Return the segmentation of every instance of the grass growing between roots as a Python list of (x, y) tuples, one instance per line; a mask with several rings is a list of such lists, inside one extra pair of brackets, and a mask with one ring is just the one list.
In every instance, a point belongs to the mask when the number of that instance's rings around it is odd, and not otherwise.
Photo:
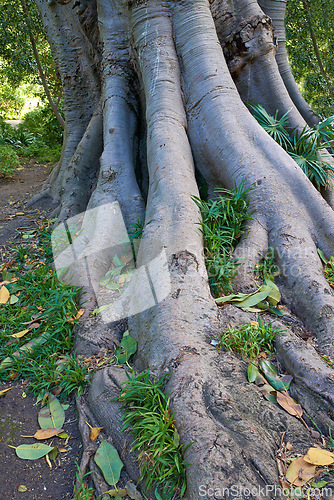
[(262, 322), (259, 318), (258, 322), (246, 323), (239, 326), (239, 328), (235, 328), (229, 327), (219, 339), (218, 348), (224, 348), (228, 350), (237, 352), (241, 354), (243, 358), (257, 358), (262, 351), (269, 353), (272, 353), (274, 349), (273, 344), (275, 337), (279, 331), (278, 328), (272, 327), (271, 323)]
[(256, 266), (255, 271), (259, 279), (263, 281), (267, 278), (274, 282), (275, 277), (279, 275), (279, 269), (275, 261), (275, 251), (273, 247), (270, 247), (267, 253), (263, 257), (258, 265)]
[(236, 275), (238, 264), (237, 259), (233, 259), (231, 255), (244, 231), (245, 222), (250, 219), (248, 195), (251, 189), (245, 189), (243, 181), (238, 187), (236, 185), (233, 190), (221, 189), (215, 191), (216, 199), (205, 201), (193, 196), (193, 198), (199, 209), (203, 220), (199, 223), (204, 240), (205, 263), (207, 268), (210, 287), (213, 295), (217, 297), (224, 293), (226, 294), (232, 292), (231, 281)]
[(186, 482), (185, 463), (182, 457), (182, 453), (187, 448), (180, 445), (180, 438), (174, 423), (173, 416), (169, 408), (169, 399), (161, 389), (165, 381), (165, 376), (156, 382), (150, 378), (149, 370), (136, 375), (134, 373), (128, 374), (128, 382), (124, 385), (119, 399), (123, 407), (123, 430), (130, 429), (136, 438), (132, 450), (139, 452), (139, 460), (141, 464), (141, 480), (147, 490), (156, 487), (155, 496), (157, 500), (171, 500), (178, 495), (182, 498), (186, 488)]
[(0, 294), (0, 380), (12, 380), (20, 377), (29, 381), (29, 387), (36, 395), (43, 391), (54, 391), (64, 398), (75, 391), (81, 392), (86, 381), (87, 369), (79, 361), (70, 354), (73, 347), (73, 328), (77, 321), (76, 317), (79, 306), (77, 300), (79, 289), (65, 285), (59, 282), (55, 273), (52, 269), (52, 254), (50, 241), (51, 230), (49, 221), (42, 221), (36, 231), (27, 231), (27, 245), (16, 248), (10, 261), (2, 265), (0, 277), (1, 281)]

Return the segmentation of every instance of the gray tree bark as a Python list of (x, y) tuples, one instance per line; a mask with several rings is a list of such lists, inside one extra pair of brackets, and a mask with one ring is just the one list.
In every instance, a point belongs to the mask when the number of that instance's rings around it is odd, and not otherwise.
[[(93, 222), (85, 216), (76, 244), (78, 251), (87, 256), (97, 248), (106, 248), (103, 258), (91, 258), (92, 277), (96, 282), (105, 273), (114, 254), (108, 243), (114, 230), (106, 207), (118, 202), (127, 228), (138, 219), (145, 223), (137, 258), (137, 267), (148, 265), (163, 251), (166, 257), (170, 279), (170, 294), (154, 306), (127, 318), (127, 324), (139, 347), (133, 364), (138, 371), (149, 368), (156, 378), (169, 372), (167, 388), (182, 443), (194, 442), (186, 451), (188, 489), (185, 497), (198, 500), (204, 488), (215, 488), (217, 498), (228, 498), (228, 488), (279, 486), (275, 457), (283, 431), (297, 452), (303, 453), (313, 441), (308, 431), (295, 418), (260, 397), (257, 388), (246, 381), (247, 363), (229, 352), (217, 352), (210, 342), (229, 325), (236, 325), (256, 318), (229, 305), (219, 309), (210, 293), (204, 261), (202, 236), (198, 229), (199, 212), (191, 196), (199, 196), (195, 173), (197, 169), (211, 187), (232, 187), (244, 180), (246, 187), (255, 186), (250, 195), (254, 215), (249, 230), (235, 252), (248, 259), (246, 266), (240, 266), (238, 286), (245, 291), (254, 285), (251, 275), (246, 273), (270, 246), (276, 249), (278, 266), (283, 270), (279, 286), (285, 303), (318, 338), (314, 345), (307, 344), (283, 323), (284, 332), (276, 338), (277, 358), (286, 371), (294, 376), (292, 394), (325, 433), (334, 420), (334, 372), (321, 356), (333, 356), (334, 326), (334, 293), (324, 278), (317, 247), (328, 256), (334, 253), (334, 212), (291, 158), (261, 129), (242, 101), (259, 102), (270, 112), (290, 110), (291, 125), (303, 128), (305, 122), (300, 107), (281, 76), (275, 58), (276, 48), (271, 19), (251, 0), (226, 1), (222, 0), (94, 0), (68, 3), (37, 0), (64, 87), (64, 105), (67, 128), (62, 158), (41, 196), (49, 196), (58, 208), (60, 222), (88, 210), (100, 209)], [(111, 399), (118, 395), (125, 371), (115, 368), (102, 369), (94, 376), (87, 399), (79, 403), (80, 414), (103, 426), (118, 449), (132, 479), (138, 480), (138, 465), (128, 450), (130, 436), (120, 432), (119, 404)], [(86, 317), (77, 333), (76, 352), (83, 355), (97, 354), (104, 348), (114, 349), (125, 328), (126, 319), (108, 323)], [(72, 278), (84, 284), (90, 300), (90, 309), (96, 306), (96, 291), (90, 282), (83, 280), (85, 259), (81, 267), (71, 268)], [(143, 284), (138, 280), (133, 289), (134, 298), (140, 297)], [(269, 490), (264, 495), (254, 494), (251, 498), (273, 498)], [(97, 490), (103, 494), (103, 483), (96, 478)]]

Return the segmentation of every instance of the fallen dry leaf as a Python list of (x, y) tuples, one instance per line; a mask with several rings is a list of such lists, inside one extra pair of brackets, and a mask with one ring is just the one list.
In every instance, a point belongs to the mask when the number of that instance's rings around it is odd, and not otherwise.
[(64, 453), (68, 451), (66, 448), (58, 448), (58, 451), (62, 453)]
[(287, 470), (286, 479), (293, 485), (300, 487), (305, 484), (315, 476), (316, 470), (316, 466), (309, 463), (305, 461), (303, 457), (299, 457), (291, 462)]
[(10, 389), (11, 391), (11, 388), (6, 388), (8, 389), (0, 390), (0, 397), (5, 395)]
[(50, 428), (48, 429), (40, 429), (34, 434), (34, 438), (38, 440), (42, 440), (50, 438), (56, 436), (60, 434), (65, 431), (62, 429)]
[(8, 301), (10, 297), (10, 294), (8, 290), (5, 286), (2, 286), (0, 289), (0, 304), (6, 304)]
[(331, 452), (327, 450), (319, 448), (311, 447), (303, 458), (307, 463), (319, 466), (324, 466), (334, 464), (334, 453)]
[(80, 308), (77, 312), (75, 316), (73, 317), (76, 319), (78, 319), (84, 314), (85, 310), (84, 308)]
[(104, 428), (102, 427), (92, 427), (90, 433), (90, 437), (91, 441), (95, 441), (99, 435), (101, 430)]
[(301, 406), (294, 401), (286, 392), (283, 392), (277, 391), (276, 395), (277, 401), (278, 404), (283, 408), (291, 415), (296, 416), (299, 418), (301, 418), (303, 414), (303, 410)]
[(12, 337), (17, 338), (21, 338), (25, 335), (30, 331), (30, 329), (27, 329), (23, 330), (17, 333), (11, 335)]
[(286, 448), (288, 451), (292, 451), (293, 447), (291, 443), (289, 442), (287, 442), (286, 447)]

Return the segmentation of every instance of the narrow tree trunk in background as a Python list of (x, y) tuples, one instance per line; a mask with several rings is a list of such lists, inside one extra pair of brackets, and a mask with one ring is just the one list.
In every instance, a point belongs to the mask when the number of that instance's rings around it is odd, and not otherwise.
[(25, 1), (26, 0), (20, 0), (23, 11), (25, 15), (25, 20), (27, 27), (30, 41), (32, 46), (33, 52), (37, 66), (40, 77), (46, 96), (51, 108), (55, 115), (59, 124), (64, 131), (65, 128), (65, 122), (60, 113), (59, 112), (58, 105), (54, 103), (50, 92), (40, 60), (39, 55), (37, 48), (31, 29), (29, 14)]

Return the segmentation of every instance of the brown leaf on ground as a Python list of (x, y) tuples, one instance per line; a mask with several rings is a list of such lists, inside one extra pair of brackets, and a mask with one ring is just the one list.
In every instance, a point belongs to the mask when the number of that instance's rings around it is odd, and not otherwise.
[(305, 484), (315, 476), (316, 470), (316, 466), (309, 463), (305, 461), (303, 457), (299, 457), (291, 462), (287, 470), (286, 479), (293, 485), (300, 487)]
[(301, 406), (294, 401), (286, 392), (281, 392), (277, 391), (276, 395), (277, 401), (278, 404), (283, 408), (291, 415), (301, 418), (303, 414), (303, 410)]
[(92, 427), (90, 433), (90, 437), (91, 441), (95, 441), (99, 435), (101, 430), (104, 428), (102, 427)]
[(51, 438), (52, 437), (56, 436), (64, 432), (63, 429), (59, 429), (52, 428), (48, 429), (40, 429), (34, 434), (34, 438), (38, 440), (42, 440)]

